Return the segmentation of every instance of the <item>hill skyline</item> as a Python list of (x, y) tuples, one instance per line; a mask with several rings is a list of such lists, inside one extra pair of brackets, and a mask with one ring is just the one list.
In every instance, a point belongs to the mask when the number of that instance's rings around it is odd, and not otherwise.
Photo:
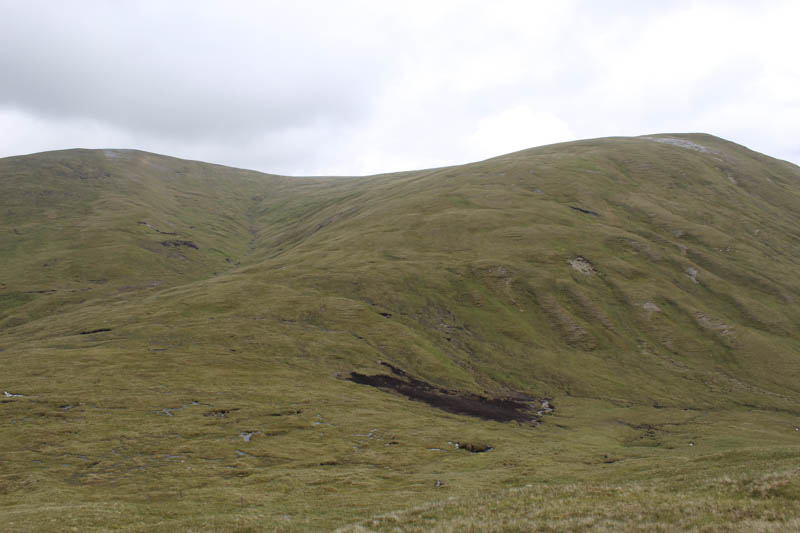
[[(653, 133), (633, 136), (629, 135), (609, 136), (546, 143), (489, 157), (472, 161), (466, 161), (421, 168), (399, 169), (383, 172), (359, 174), (344, 174), (323, 172), (318, 174), (285, 174), (277, 172), (272, 172), (268, 169), (260, 169), (247, 166), (238, 166), (218, 161), (175, 156), (138, 148), (118, 147), (92, 147), (76, 146), (5, 155), (1, 159), (17, 157), (24, 157), (77, 150), (89, 151), (138, 152), (155, 156), (169, 157), (187, 161), (221, 166), (237, 170), (250, 171), (268, 175), (303, 178), (365, 178), (378, 175), (429, 170), (466, 165), (534, 149), (580, 142), (605, 139), (648, 138), (660, 137), (665, 138), (693, 135), (716, 137), (721, 139), (722, 137), (704, 132), (684, 132), (682, 133)], [(798, 162), (774, 156), (772, 158), (797, 166)], [(730, 142), (751, 151), (756, 151), (740, 143), (725, 139)]]
[(244, 530), (406, 530), (610, 529), (709, 528), (736, 530), (798, 525), (796, 458), (800, 391), (800, 282), (800, 168), (707, 134), (654, 134), (645, 136), (600, 138), (537, 147), (462, 165), (350, 178), (286, 177), (125, 149), (67, 150), (0, 159), (2, 195), (0, 338), (3, 461), (0, 465), (0, 515), (17, 529)]

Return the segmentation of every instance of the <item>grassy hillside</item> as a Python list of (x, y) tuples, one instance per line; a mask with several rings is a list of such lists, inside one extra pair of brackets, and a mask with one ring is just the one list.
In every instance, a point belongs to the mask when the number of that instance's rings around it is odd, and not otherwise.
[(751, 530), (800, 527), (796, 457), (800, 443), (800, 304), (800, 168), (700, 133), (580, 141), (531, 149), (468, 165), (359, 178), (287, 178), (128, 150), (71, 150), (0, 159), (0, 395), (0, 519), (13, 531), (122, 529), (134, 531), (387, 530)]

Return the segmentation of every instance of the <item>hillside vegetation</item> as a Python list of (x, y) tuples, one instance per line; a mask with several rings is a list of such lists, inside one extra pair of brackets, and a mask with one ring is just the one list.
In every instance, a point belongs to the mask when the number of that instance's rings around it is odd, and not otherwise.
[(467, 165), (356, 178), (299, 178), (270, 175), (131, 150), (69, 150), (0, 159), (0, 522), (12, 531), (261, 531), (332, 530), (352, 531), (709, 530), (749, 531), (800, 528), (800, 484), (796, 459), (800, 446), (800, 168), (709, 135), (665, 134), (642, 137), (594, 139), (530, 149)]

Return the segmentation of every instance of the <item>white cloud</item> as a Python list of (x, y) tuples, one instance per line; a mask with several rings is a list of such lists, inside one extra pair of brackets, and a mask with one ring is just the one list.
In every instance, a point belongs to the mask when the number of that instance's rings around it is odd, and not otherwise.
[(133, 138), (124, 131), (90, 119), (55, 120), (43, 118), (18, 110), (0, 108), (0, 131), (1, 149), (4, 155), (17, 155), (41, 151), (78, 147), (127, 147), (133, 142)]
[(479, 154), (479, 158), (486, 158), (536, 146), (572, 140), (576, 138), (574, 133), (566, 122), (549, 112), (536, 112), (526, 105), (522, 105), (479, 119), (475, 131), (468, 137), (466, 141), (471, 153)]
[(776, 156), (798, 160), (800, 131), (800, 64), (794, 58), (800, 39), (793, 26), (800, 17), (800, 4), (792, 1), (751, 2), (678, 0), (670, 2), (569, 1), (427, 2), (380, 3), (355, 0), (282, 2), (141, 1), (117, 3), (89, 0), (73, 3), (0, 1), (0, 156), (66, 147), (129, 147), (275, 172), (295, 174), (355, 174), (437, 166), (477, 160), (544, 143), (608, 135), (633, 135), (669, 131), (707, 131)]

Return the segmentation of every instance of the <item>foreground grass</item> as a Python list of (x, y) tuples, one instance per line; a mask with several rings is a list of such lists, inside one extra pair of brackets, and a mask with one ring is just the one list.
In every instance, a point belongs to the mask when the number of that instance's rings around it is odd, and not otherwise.
[(762, 532), (800, 530), (800, 514), (798, 469), (791, 469), (758, 474), (742, 474), (711, 479), (669, 479), (632, 483), (587, 483), (563, 485), (529, 485), (496, 493), (461, 499), (453, 499), (378, 516), (337, 530), (343, 532), (395, 531), (448, 533), (452, 532), (511, 531), (737, 531)]
[[(320, 381), (303, 392), (283, 384), (301, 379), (301, 374), (278, 374), (272, 380), (237, 378), (238, 391), (208, 387), (189, 393), (149, 389), (144, 397), (122, 387), (98, 405), (79, 405), (65, 413), (59, 406), (65, 396), (15, 399), (2, 407), (12, 416), (1, 425), (6, 446), (0, 472), (4, 524), (15, 531), (67, 530), (86, 531), (240, 531), (373, 530), (377, 531), (536, 530), (740, 530), (771, 525), (790, 529), (798, 512), (797, 452), (800, 448), (793, 416), (769, 411), (690, 411), (636, 406), (620, 407), (600, 401), (577, 399), (566, 401), (540, 426), (492, 423), (439, 413), (422, 404), (391, 395), (378, 396), (354, 384), (337, 381), (339, 391)], [(475, 455), (452, 447), (452, 441), (489, 442), (493, 451)], [(219, 408), (231, 409), (224, 418), (204, 415)], [(160, 413), (163, 406), (179, 408), (170, 416)], [(218, 373), (218, 383), (230, 379)], [(247, 442), (242, 432), (253, 433)]]

